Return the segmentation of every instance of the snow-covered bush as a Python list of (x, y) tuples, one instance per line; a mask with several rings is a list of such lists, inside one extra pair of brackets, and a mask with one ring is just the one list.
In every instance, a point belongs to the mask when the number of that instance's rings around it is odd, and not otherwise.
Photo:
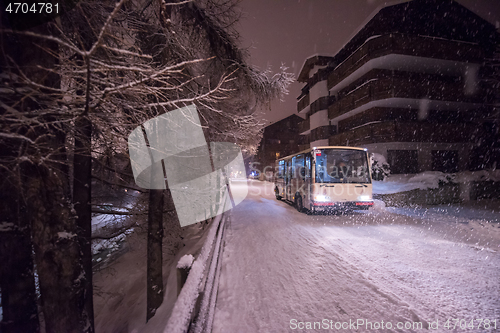
[(372, 153), (370, 158), (371, 162), (372, 174), (372, 179), (375, 180), (384, 180), (384, 178), (389, 176), (390, 172), (390, 166), (383, 155), (376, 153)]
[(408, 183), (417, 183), (422, 185), (426, 188), (430, 188), (434, 189), (444, 185), (456, 183), (456, 174), (449, 174), (438, 171), (424, 171), (408, 179)]

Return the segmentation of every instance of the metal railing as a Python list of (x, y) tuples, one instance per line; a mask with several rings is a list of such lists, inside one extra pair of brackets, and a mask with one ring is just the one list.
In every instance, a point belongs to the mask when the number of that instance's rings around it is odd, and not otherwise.
[(211, 331), (218, 289), (219, 278), (220, 274), (222, 254), (222, 246), (227, 217), (223, 213), (226, 205), (230, 201), (223, 197), (222, 204), (219, 208), (219, 213), (212, 222), (207, 237), (199, 255), (194, 261), (190, 269), (186, 280), (179, 294), (167, 324), (163, 332), (166, 333), (177, 333), (194, 332), (198, 333)]
[(297, 112), (299, 112), (306, 108), (310, 103), (309, 102), (309, 93), (308, 93), (302, 97), (298, 102), (297, 107)]
[(393, 33), (368, 40), (348, 57), (336, 68), (332, 71), (328, 77), (328, 89), (332, 88), (368, 61), (375, 58), (390, 54), (397, 54), (449, 60), (458, 61), (468, 61), (472, 62), (481, 60), (484, 56), (480, 46), (465, 42), (446, 40), (432, 37), (424, 36), (407, 35), (398, 33)]
[(392, 121), (369, 124), (334, 135), (329, 138), (329, 145), (355, 145), (355, 146), (373, 143), (392, 142), (430, 142), (459, 143), (468, 142), (474, 131), (474, 126), (467, 124), (443, 124), (421, 123), (416, 122), (408, 123), (403, 123)]
[(299, 133), (301, 134), (309, 130), (310, 128), (310, 119), (306, 119), (302, 121), (298, 124)]

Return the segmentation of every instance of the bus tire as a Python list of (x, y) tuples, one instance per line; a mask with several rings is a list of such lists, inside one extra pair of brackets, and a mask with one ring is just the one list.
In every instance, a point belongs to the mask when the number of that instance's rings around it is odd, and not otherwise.
[(298, 212), (302, 212), (304, 207), (303, 208), (302, 199), (300, 195), (298, 197), (297, 195), (296, 204), (296, 208)]
[(308, 211), (307, 209), (307, 214), (309, 215), (313, 215), (315, 214), (315, 210), (313, 206), (311, 204)]
[(283, 198), (279, 195), (279, 191), (277, 187), (275, 189), (275, 195), (277, 200), (281, 200)]

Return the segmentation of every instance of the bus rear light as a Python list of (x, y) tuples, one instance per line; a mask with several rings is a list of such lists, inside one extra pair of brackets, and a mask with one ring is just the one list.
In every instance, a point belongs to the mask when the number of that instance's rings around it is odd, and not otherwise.
[(334, 202), (333, 202), (313, 202), (312, 205), (315, 206), (334, 206), (338, 204)]
[(371, 200), (371, 202), (356, 202), (356, 206), (368, 205), (371, 206), (374, 204)]

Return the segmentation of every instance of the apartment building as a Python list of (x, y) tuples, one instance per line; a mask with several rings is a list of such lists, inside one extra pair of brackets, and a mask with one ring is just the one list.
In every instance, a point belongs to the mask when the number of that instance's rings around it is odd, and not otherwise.
[(316, 55), (306, 59), (297, 80), (305, 84), (298, 99), (297, 112), (307, 117), (299, 126), (299, 130), (309, 144), (300, 148), (327, 145), (344, 145), (365, 147), (371, 152), (382, 154), (390, 164), (393, 173), (415, 173), (427, 170), (455, 172), (480, 166), (487, 167), (496, 161), (500, 164), (500, 150), (485, 160), (480, 148), (485, 129), (498, 139), (498, 97), (495, 86), (485, 79), (490, 74), (485, 65), (486, 59), (492, 58), (500, 39), (494, 26), (453, 0), (415, 0), (404, 3), (385, 7), (376, 12), (372, 17), (335, 56)]
[(304, 143), (306, 138), (300, 135), (298, 126), (304, 119), (294, 114), (267, 126), (264, 130), (263, 137), (258, 150), (257, 154), (253, 160), (260, 163), (254, 166), (263, 172), (265, 167), (268, 167), (267, 171), (273, 171), (275, 162), (278, 159), (295, 153), (299, 151), (299, 146)]

